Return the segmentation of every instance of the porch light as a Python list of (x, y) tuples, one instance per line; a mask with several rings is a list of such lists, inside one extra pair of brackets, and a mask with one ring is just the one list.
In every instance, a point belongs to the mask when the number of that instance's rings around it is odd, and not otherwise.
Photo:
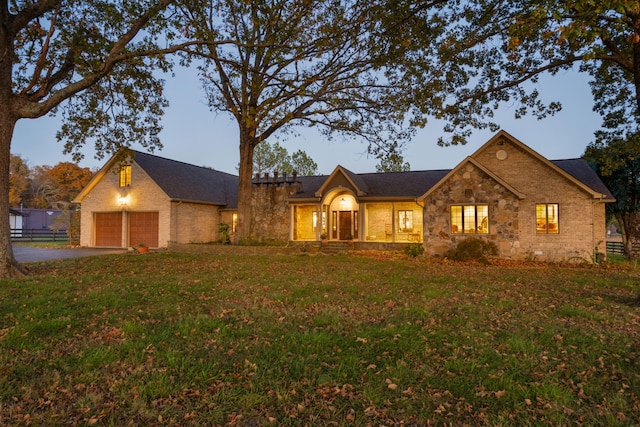
[(347, 203), (344, 197), (342, 197), (339, 203), (343, 208), (345, 207)]
[(129, 203), (130, 198), (129, 195), (125, 195), (127, 196), (119, 196), (118, 198), (118, 202), (121, 207), (126, 207)]

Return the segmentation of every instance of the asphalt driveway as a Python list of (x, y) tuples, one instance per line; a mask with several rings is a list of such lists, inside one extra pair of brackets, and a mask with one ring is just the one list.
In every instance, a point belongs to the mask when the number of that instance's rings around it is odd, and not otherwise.
[(113, 254), (126, 253), (128, 249), (112, 249), (90, 248), (56, 249), (13, 245), (14, 256), (18, 262), (31, 262), (51, 260), (55, 259), (72, 258)]

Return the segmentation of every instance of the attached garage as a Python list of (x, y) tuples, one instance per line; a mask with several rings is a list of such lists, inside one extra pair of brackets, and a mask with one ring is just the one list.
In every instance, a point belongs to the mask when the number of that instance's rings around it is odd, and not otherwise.
[(229, 213), (229, 222), (237, 204), (238, 176), (135, 151), (123, 151), (111, 158), (80, 193), (74, 201), (81, 204), (81, 232), (80, 245), (90, 247), (138, 247), (141, 243), (153, 248), (166, 248), (171, 243), (208, 243), (219, 239), (219, 225), (222, 220), (221, 209)]

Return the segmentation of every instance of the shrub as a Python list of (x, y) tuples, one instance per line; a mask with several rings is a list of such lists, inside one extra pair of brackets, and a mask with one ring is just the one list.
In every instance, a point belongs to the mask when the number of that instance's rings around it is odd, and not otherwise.
[(478, 238), (471, 237), (459, 242), (455, 248), (448, 251), (446, 255), (450, 259), (458, 261), (466, 261), (473, 260), (486, 261), (488, 257), (497, 255), (498, 251), (495, 243), (482, 240)]
[(220, 243), (226, 244), (230, 244), (230, 227), (228, 224), (224, 223), (219, 223), (219, 233), (220, 237), (219, 239)]
[(410, 243), (404, 247), (404, 253), (409, 256), (414, 257), (414, 258), (424, 253), (424, 248), (422, 244), (420, 243)]

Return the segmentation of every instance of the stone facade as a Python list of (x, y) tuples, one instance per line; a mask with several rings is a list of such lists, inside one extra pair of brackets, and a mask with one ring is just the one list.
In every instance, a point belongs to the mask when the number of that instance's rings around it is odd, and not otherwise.
[[(474, 164), (470, 162), (457, 169), (424, 200), (424, 240), (425, 254), (433, 256), (442, 256), (450, 249), (454, 248), (460, 241), (471, 236), (481, 238), (495, 243), (502, 257), (511, 257), (517, 252), (520, 245), (519, 217), (520, 201), (518, 197)], [(451, 205), (474, 205), (486, 203), (489, 207), (489, 234), (472, 234), (452, 233), (450, 209)]]
[(254, 184), (252, 196), (253, 216), (253, 238), (261, 242), (286, 242), (290, 240), (291, 220), (291, 212), (287, 201), (289, 197), (296, 193), (300, 189), (300, 184), (295, 182), (285, 182), (283, 183), (270, 183)]

